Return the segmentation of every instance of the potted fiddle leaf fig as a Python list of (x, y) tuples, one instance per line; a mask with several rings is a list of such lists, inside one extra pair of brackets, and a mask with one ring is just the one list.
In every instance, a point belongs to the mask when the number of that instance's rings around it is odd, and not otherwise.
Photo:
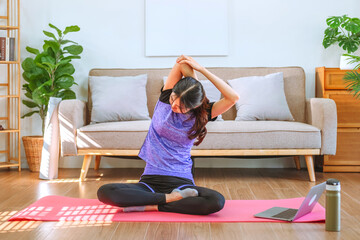
[[(351, 18), (346, 15), (342, 16), (333, 16), (326, 19), (327, 27), (324, 32), (324, 38), (322, 43), (325, 48), (327, 48), (332, 45), (338, 43), (339, 47), (346, 51), (346, 54), (351, 54), (358, 50), (360, 43), (360, 18)], [(352, 69), (356, 66), (347, 62), (349, 57), (343, 54), (340, 60), (340, 69)]]
[[(73, 76), (75, 69), (71, 62), (74, 59), (80, 59), (79, 55), (83, 52), (83, 47), (74, 41), (67, 39), (67, 34), (73, 32), (77, 32), (81, 29), (76, 25), (66, 27), (64, 31), (51, 24), (48, 25), (57, 32), (55, 34), (48, 31), (42, 31), (49, 39), (45, 39), (41, 50), (27, 46), (26, 50), (35, 56), (28, 57), (22, 62), (21, 66), (24, 71), (22, 75), (26, 82), (23, 86), (27, 99), (22, 100), (22, 103), (33, 110), (21, 116), (21, 118), (30, 117), (35, 113), (39, 115), (42, 121), (42, 136), (26, 136), (22, 137), (26, 155), (29, 165), (30, 171), (39, 171), (45, 126), (45, 121), (48, 110), (49, 101), (51, 97), (65, 99), (76, 99), (76, 93), (70, 89), (74, 84), (78, 85), (74, 80)], [(35, 160), (30, 159), (34, 156)]]

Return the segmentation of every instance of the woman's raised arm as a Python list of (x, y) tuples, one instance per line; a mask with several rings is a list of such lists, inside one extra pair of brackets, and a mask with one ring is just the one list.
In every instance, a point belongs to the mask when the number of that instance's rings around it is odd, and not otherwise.
[(171, 71), (168, 76), (167, 81), (165, 82), (163, 90), (170, 89), (172, 89), (175, 85), (183, 76), (186, 77), (190, 76), (196, 79), (197, 79), (196, 73), (195, 72), (193, 68), (186, 63), (179, 63), (179, 61), (181, 61), (183, 59), (184, 55), (181, 55), (181, 56), (177, 58), (176, 63), (173, 67)]
[(167, 79), (164, 85), (164, 86), (163, 90), (170, 89), (172, 89), (174, 86), (182, 77), (183, 76), (181, 70), (181, 64), (177, 63), (173, 66), (173, 67), (169, 74)]

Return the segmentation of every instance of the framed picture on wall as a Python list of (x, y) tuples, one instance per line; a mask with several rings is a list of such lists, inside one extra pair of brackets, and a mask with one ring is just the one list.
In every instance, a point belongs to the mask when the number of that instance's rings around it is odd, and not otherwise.
[(177, 56), (182, 54), (194, 56), (224, 56), (228, 55), (228, 0), (145, 0), (145, 56)]

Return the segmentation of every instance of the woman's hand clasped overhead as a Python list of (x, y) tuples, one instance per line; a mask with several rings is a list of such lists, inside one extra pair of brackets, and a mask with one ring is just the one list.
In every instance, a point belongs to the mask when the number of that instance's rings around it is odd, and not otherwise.
[(185, 63), (189, 65), (195, 70), (201, 72), (201, 71), (203, 68), (200, 64), (195, 61), (192, 57), (184, 55), (181, 55), (181, 56), (177, 58), (176, 62), (181, 64)]

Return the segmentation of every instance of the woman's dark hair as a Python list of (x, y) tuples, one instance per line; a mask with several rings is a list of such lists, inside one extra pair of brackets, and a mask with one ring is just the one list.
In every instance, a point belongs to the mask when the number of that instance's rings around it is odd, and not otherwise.
[(192, 109), (188, 112), (193, 113), (186, 121), (191, 119), (195, 116), (195, 122), (192, 128), (188, 132), (188, 138), (191, 139), (197, 138), (197, 142), (193, 145), (198, 146), (203, 140), (207, 133), (207, 130), (205, 126), (208, 121), (208, 116), (209, 100), (206, 96), (204, 89), (201, 83), (197, 80), (191, 77), (184, 77), (176, 83), (172, 90), (180, 100), (180, 106), (181, 111), (184, 109)]

